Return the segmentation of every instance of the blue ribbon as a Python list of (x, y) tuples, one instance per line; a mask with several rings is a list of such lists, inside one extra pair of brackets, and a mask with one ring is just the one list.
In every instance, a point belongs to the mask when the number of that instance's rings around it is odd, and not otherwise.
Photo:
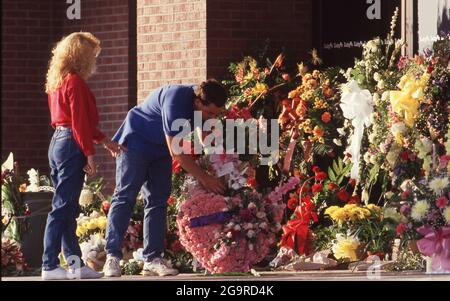
[(201, 216), (193, 218), (190, 219), (190, 224), (191, 228), (199, 227), (203, 226), (217, 223), (218, 224), (223, 223), (231, 219), (232, 218), (232, 214), (228, 212), (218, 212), (208, 215)]

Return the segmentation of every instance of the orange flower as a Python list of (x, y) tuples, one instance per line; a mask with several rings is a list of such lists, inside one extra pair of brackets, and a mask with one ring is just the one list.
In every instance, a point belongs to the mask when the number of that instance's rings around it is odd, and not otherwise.
[(313, 130), (313, 132), (314, 136), (319, 137), (317, 138), (323, 137), (324, 133), (323, 129), (319, 126), (315, 126)]
[(329, 87), (324, 87), (323, 89), (323, 93), (326, 98), (332, 98), (330, 97), (334, 96), (334, 94), (333, 89), (332, 89)]
[(324, 112), (321, 117), (321, 120), (325, 123), (326, 123), (330, 122), (331, 118), (331, 114), (328, 112)]
[(25, 192), (27, 187), (27, 184), (23, 183), (25, 184), (21, 184), (19, 187), (19, 192)]

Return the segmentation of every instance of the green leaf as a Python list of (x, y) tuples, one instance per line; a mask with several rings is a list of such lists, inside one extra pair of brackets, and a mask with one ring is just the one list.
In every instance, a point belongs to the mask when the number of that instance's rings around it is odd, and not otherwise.
[(332, 169), (331, 168), (330, 166), (328, 169), (328, 175), (330, 180), (332, 181), (336, 181), (336, 176)]

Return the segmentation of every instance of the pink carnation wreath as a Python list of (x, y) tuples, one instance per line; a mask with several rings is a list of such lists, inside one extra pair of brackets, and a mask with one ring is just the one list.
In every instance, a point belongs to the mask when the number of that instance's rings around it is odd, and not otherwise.
[[(292, 177), (284, 184), (267, 195), (263, 196), (250, 187), (244, 186), (234, 191), (228, 197), (207, 192), (198, 185), (194, 185), (189, 189), (186, 199), (181, 203), (177, 217), (177, 225), (180, 242), (189, 253), (205, 268), (213, 274), (231, 272), (248, 272), (256, 264), (263, 260), (268, 254), (271, 247), (276, 241), (276, 233), (280, 231), (285, 205), (282, 199), (285, 194), (295, 188), (298, 183), (298, 178)], [(224, 164), (233, 159), (236, 164), (236, 169), (240, 162), (232, 158), (222, 158)]]

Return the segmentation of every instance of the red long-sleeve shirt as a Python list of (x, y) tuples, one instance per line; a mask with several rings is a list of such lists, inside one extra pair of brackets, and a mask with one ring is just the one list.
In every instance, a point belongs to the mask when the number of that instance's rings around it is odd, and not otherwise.
[(50, 110), (52, 127), (61, 126), (68, 126), (72, 128), (73, 137), (80, 147), (83, 153), (87, 156), (95, 154), (94, 143), (98, 143), (106, 137), (98, 128), (99, 120), (95, 97), (83, 79), (75, 73), (70, 73), (64, 80), (61, 86), (55, 91), (48, 94), (48, 101)]

